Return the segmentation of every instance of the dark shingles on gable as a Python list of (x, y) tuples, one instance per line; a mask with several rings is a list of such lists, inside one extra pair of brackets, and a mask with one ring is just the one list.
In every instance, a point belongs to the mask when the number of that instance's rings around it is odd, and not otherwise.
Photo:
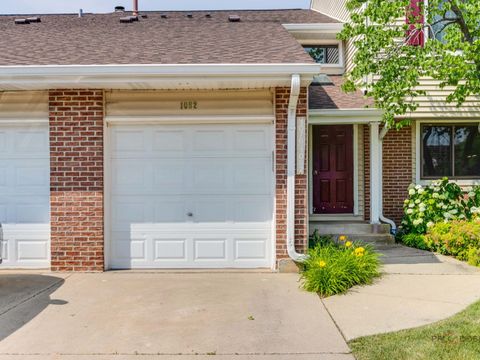
[[(281, 24), (294, 23), (332, 23), (337, 21), (319, 13), (308, 10), (275, 10), (271, 11), (193, 11), (193, 18), (187, 18), (187, 12), (147, 12), (148, 18), (129, 24), (121, 24), (119, 18), (130, 13), (86, 14), (81, 18), (76, 15), (41, 15), (42, 22), (22, 26), (14, 24), (14, 19), (19, 16), (0, 16), (0, 46), (2, 50), (0, 57), (0, 65), (72, 65), (133, 64), (211, 64), (222, 63), (226, 64), (273, 63), (312, 63), (311, 59), (303, 50), (301, 46), (284, 28)], [(241, 22), (229, 22), (227, 17), (232, 14), (240, 16)], [(167, 13), (167, 19), (160, 16)], [(212, 14), (208, 19), (205, 14)]]
[(341, 88), (343, 81), (343, 77), (341, 76), (330, 75), (327, 77), (331, 80), (332, 84), (311, 85), (309, 89), (309, 109), (359, 109), (373, 106), (373, 102), (371, 99), (367, 98), (359, 91), (352, 93), (345, 93)]

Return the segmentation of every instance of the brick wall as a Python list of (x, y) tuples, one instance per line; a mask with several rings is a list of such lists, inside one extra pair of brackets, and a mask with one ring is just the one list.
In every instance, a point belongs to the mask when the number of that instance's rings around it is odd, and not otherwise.
[(50, 196), (51, 212), (51, 271), (104, 271), (103, 185), (103, 90), (54, 90), (49, 92), (50, 163), (51, 192)]
[[(286, 214), (287, 192), (287, 128), (288, 106), (290, 92), (290, 88), (277, 88), (275, 93), (276, 111), (276, 199), (276, 249), (277, 261), (288, 258), (286, 239)], [(307, 246), (308, 228), (308, 207), (307, 168), (305, 163), (306, 175), (296, 175), (295, 208), (295, 242), (297, 251), (301, 253), (305, 251)], [(307, 116), (307, 88), (302, 88), (297, 109), (297, 116)]]
[[(412, 165), (413, 158), (412, 149), (412, 127), (405, 127), (398, 131), (394, 130), (389, 131), (383, 141), (383, 199), (384, 215), (393, 220), (399, 225), (403, 215), (403, 203), (408, 194), (407, 188), (413, 180)], [(365, 159), (365, 219), (369, 220), (370, 214), (370, 130), (368, 125), (365, 125), (364, 132), (365, 150), (364, 148)]]

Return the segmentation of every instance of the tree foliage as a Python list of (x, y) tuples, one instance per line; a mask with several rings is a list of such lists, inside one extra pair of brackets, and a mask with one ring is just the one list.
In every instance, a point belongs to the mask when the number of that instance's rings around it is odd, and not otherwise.
[[(346, 24), (339, 39), (352, 41), (357, 50), (354, 56), (354, 67), (347, 75), (347, 80), (344, 85), (344, 91), (352, 91), (362, 86), (374, 100), (376, 107), (384, 110), (384, 122), (390, 127), (401, 127), (409, 123), (409, 120), (395, 121), (395, 119), (416, 110), (418, 106), (418, 97), (426, 94), (417, 88), (423, 76), (440, 81), (440, 88), (453, 87), (445, 101), (454, 103), (459, 107), (463, 104), (468, 96), (480, 94), (480, 0), (438, 0), (418, 1), (422, 13), (427, 14), (425, 21), (419, 17), (413, 19), (410, 10), (411, 0), (349, 0), (346, 5), (351, 13), (351, 22)], [(413, 46), (408, 44), (409, 27), (413, 22), (415, 29), (427, 31), (430, 35), (424, 46)]]

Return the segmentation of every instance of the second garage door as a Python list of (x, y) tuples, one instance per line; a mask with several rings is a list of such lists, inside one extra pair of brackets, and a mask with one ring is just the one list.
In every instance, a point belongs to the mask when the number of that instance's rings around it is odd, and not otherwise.
[(243, 268), (270, 267), (272, 263), (273, 177), (272, 160), (272, 125), (251, 125), (120, 125), (113, 125), (111, 131), (111, 268)]

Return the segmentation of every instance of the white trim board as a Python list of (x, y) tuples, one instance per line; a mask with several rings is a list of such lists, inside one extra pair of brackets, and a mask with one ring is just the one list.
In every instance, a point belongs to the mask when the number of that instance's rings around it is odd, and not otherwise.
[(62, 88), (70, 86), (77, 88), (85, 88), (92, 87), (110, 89), (204, 89), (244, 88), (278, 86), (285, 86), (289, 84), (292, 74), (299, 74), (302, 79), (302, 86), (307, 86), (315, 75), (321, 72), (321, 65), (313, 63), (259, 64), (151, 64), (145, 65), (139, 64), (117, 65), (55, 65), (33, 66), (0, 66), (0, 90), (33, 90)]
[(371, 122), (380, 122), (384, 111), (376, 109), (319, 109), (309, 110), (309, 124), (319, 124), (317, 125), (326, 124), (367, 124)]
[(133, 124), (137, 125), (142, 124), (175, 124), (180, 125), (185, 124), (217, 124), (221, 123), (228, 124), (259, 124), (257, 123), (273, 124), (275, 120), (275, 115), (200, 115), (182, 116), (174, 115), (170, 116), (166, 115), (164, 116), (106, 116), (105, 119), (108, 124)]

